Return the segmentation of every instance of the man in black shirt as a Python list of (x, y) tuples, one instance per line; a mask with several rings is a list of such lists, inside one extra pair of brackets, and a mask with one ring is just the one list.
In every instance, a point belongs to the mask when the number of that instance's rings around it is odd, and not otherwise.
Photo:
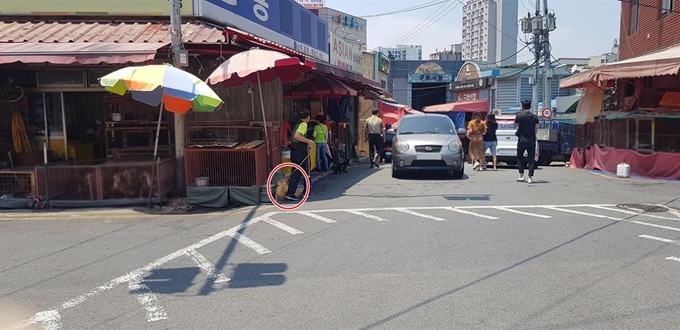
[[(537, 138), (537, 133), (539, 125), (539, 121), (537, 117), (530, 112), (531, 104), (531, 100), (524, 100), (522, 103), (522, 108), (520, 112), (515, 118), (514, 125), (518, 128), (516, 134), (518, 138), (517, 151), (518, 165), (519, 173), (518, 182), (525, 182), (524, 171), (524, 164), (528, 161), (529, 167), (528, 180), (527, 182), (531, 184), (533, 182), (533, 178), (535, 166), (535, 157)], [(524, 158), (525, 150), (527, 153), (527, 159)]]

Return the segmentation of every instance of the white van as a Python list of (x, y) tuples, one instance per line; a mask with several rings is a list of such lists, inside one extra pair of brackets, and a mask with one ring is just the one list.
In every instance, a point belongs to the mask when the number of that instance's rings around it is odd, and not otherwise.
[[(502, 115), (495, 118), (499, 125), (496, 133), (498, 142), (497, 151), (497, 161), (500, 163), (504, 163), (511, 166), (517, 166), (517, 147), (518, 137), (515, 135), (517, 130), (514, 124), (515, 115)], [(492, 161), (492, 157), (490, 150), (486, 150), (486, 157), (487, 161)], [(539, 155), (538, 144), (537, 142), (536, 151), (536, 158)], [(525, 151), (525, 158), (527, 155)]]

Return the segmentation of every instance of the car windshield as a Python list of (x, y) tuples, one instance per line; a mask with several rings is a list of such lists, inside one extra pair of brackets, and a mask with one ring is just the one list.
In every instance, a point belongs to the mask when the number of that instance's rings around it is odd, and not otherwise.
[(398, 134), (455, 134), (455, 130), (449, 119), (446, 117), (419, 117), (413, 118), (403, 119), (400, 124)]

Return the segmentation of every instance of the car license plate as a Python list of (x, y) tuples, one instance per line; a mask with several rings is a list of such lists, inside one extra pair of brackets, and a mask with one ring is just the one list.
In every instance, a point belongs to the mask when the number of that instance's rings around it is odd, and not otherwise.
[(441, 154), (417, 154), (416, 157), (416, 159), (421, 160), (440, 160), (442, 159)]

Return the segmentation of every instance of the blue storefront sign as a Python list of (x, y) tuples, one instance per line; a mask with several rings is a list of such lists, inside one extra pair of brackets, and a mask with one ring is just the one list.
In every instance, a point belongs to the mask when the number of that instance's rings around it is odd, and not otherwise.
[(293, 0), (194, 0), (196, 16), (221, 24), (234, 27), (257, 36), (296, 50), (310, 56), (327, 62), (329, 61), (328, 24), (320, 18)]

